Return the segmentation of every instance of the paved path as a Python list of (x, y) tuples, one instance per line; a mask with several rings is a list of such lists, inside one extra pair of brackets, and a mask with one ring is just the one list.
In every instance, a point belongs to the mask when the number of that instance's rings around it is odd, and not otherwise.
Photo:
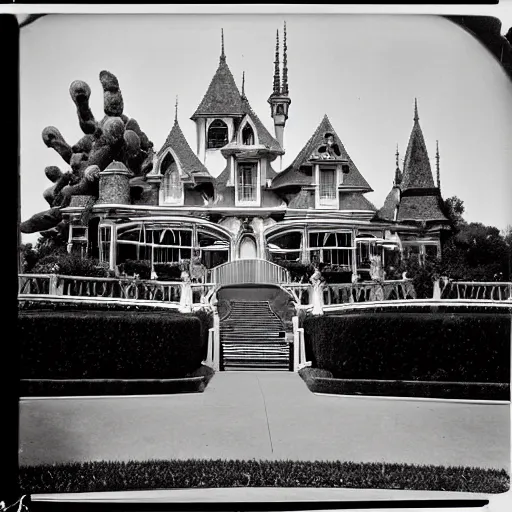
[(395, 462), (489, 467), (510, 469), (510, 405), (385, 399), (378, 398), (318, 396), (311, 393), (297, 374), (285, 372), (227, 372), (216, 374), (204, 393), (154, 397), (76, 398), (21, 401), (20, 410), (20, 464), (27, 465), (76, 461), (170, 459), (201, 458), (327, 460), (370, 462)]

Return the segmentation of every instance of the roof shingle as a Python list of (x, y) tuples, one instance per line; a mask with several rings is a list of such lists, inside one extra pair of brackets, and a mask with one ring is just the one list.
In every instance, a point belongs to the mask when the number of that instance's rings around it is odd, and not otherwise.
[(221, 57), (217, 71), (213, 77), (206, 93), (191, 119), (194, 119), (200, 116), (243, 115), (241, 96), (234, 79), (225, 59)]
[(195, 180), (195, 179), (199, 179), (203, 181), (207, 180), (213, 182), (214, 180), (208, 171), (190, 147), (177, 121), (177, 119), (166, 140), (160, 150), (158, 151), (157, 156), (160, 157), (169, 146), (174, 152), (184, 173)]
[(425, 195), (423, 196), (403, 196), (400, 201), (397, 219), (398, 222), (417, 221), (437, 221), (444, 222), (449, 221), (442, 212), (440, 202), (440, 197), (432, 195)]
[(413, 128), (409, 140), (405, 156), (403, 175), (400, 186), (402, 190), (417, 188), (433, 188), (435, 187), (429, 159), (424, 138), (417, 116), (415, 116)]

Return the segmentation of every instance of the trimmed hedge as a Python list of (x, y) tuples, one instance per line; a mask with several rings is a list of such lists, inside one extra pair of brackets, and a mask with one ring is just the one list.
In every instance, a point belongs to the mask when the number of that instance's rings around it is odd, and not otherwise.
[(165, 379), (183, 377), (200, 367), (207, 350), (203, 328), (200, 318), (164, 312), (151, 312), (77, 311), (21, 311), (17, 320), (20, 357), (20, 379)]
[[(165, 308), (163, 302), (161, 307), (157, 304), (151, 306), (138, 304), (125, 304), (114, 302), (100, 302), (96, 303), (80, 302), (75, 302), (71, 301), (67, 302), (48, 300), (18, 300), (18, 311), (65, 311), (69, 312), (76, 311), (123, 311), (128, 313), (135, 312), (149, 312), (163, 314), (170, 316), (175, 316), (184, 317), (183, 314), (175, 309)], [(186, 317), (197, 317), (201, 322), (201, 335), (205, 349), (204, 358), (206, 354), (208, 339), (208, 331), (213, 325), (213, 316), (212, 312), (205, 309), (200, 309), (186, 315)]]
[(335, 379), (330, 372), (307, 367), (300, 370), (299, 374), (305, 382), (311, 392), (317, 393), (349, 395), (411, 397), (476, 400), (487, 400), (510, 401), (510, 385), (503, 383), (469, 383), (451, 382), (417, 381), (374, 380), (352, 379)]
[(20, 396), (25, 397), (50, 396), (87, 396), (124, 395), (154, 395), (203, 392), (214, 374), (212, 369), (202, 365), (200, 368), (185, 377), (172, 379), (120, 379), (112, 380), (102, 379), (44, 380), (40, 379), (34, 380), (25, 379), (20, 381)]
[(510, 486), (510, 478), (505, 469), (488, 469), (484, 468), (383, 463), (328, 462), (324, 461), (313, 462), (284, 460), (280, 461), (236, 460), (158, 460), (138, 462), (110, 462), (106, 461), (20, 467), (19, 479), (21, 494), (118, 491), (162, 489), (256, 487), (311, 488), (393, 489), (472, 492), (485, 494), (507, 492)]
[(511, 321), (510, 312), (479, 313), (431, 313), (427, 314), (407, 313), (402, 311), (313, 317), (307, 317), (304, 322), (306, 348), (314, 366), (331, 372), (335, 378), (383, 380), (410, 380), (464, 382), (485, 382), (510, 383), (510, 355)]

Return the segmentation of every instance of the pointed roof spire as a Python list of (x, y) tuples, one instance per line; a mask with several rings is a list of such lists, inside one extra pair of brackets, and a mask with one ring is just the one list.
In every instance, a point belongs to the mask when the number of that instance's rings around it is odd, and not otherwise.
[(245, 98), (245, 71), (243, 71), (242, 78), (241, 96), (243, 98)]
[(415, 99), (415, 110), (414, 123), (409, 140), (403, 164), (403, 172), (401, 186), (402, 192), (408, 189), (429, 188), (435, 188), (430, 162), (423, 134), (418, 121), (417, 108), (417, 102)]
[(234, 115), (239, 116), (243, 115), (241, 101), (241, 96), (232, 74), (227, 64), (224, 49), (223, 29), (221, 33), (222, 39), (222, 47), (220, 61), (216, 72), (211, 81), (208, 89), (200, 104), (191, 118), (193, 121), (199, 117), (209, 117), (223, 115)]
[(224, 47), (224, 37), (223, 28), (221, 28), (221, 53), (220, 60), (221, 62), (225, 62), (226, 59)]
[(174, 120), (176, 124), (178, 121), (178, 95), (176, 95), (175, 110), (175, 118)]
[(280, 74), (279, 63), (279, 32), (277, 29), (276, 38), (276, 46), (275, 59), (274, 63), (275, 67), (274, 73), (273, 92), (275, 95), (280, 94), (281, 88)]
[(287, 55), (287, 39), (286, 24), (286, 20), (284, 23), (284, 29), (283, 52), (283, 70), (282, 89), (282, 93), (286, 95), (289, 93), (288, 84), (288, 78)]
[(437, 187), (440, 191), (440, 162), (439, 147), (438, 140), (436, 140), (436, 165), (437, 183)]

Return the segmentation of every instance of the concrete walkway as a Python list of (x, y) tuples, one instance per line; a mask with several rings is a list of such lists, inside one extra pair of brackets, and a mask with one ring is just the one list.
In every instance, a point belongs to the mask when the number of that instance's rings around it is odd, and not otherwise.
[(457, 465), (510, 469), (510, 409), (508, 404), (492, 404), (405, 400), (359, 397), (318, 396), (311, 393), (297, 374), (285, 372), (227, 372), (216, 374), (204, 393), (171, 396), (40, 399), (23, 400), (20, 405), (20, 464), (29, 465), (78, 461), (172, 459), (188, 458), (330, 460), (365, 462), (396, 462), (420, 464)]

